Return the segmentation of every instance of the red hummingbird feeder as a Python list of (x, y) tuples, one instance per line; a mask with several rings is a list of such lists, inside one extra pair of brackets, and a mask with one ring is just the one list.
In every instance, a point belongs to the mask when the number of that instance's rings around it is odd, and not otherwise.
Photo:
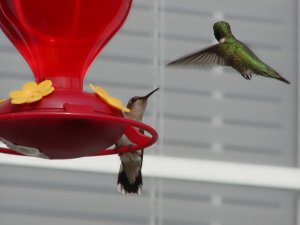
[[(38, 156), (51, 159), (65, 159), (89, 156), (112, 154), (134, 151), (150, 146), (156, 141), (158, 136), (156, 131), (148, 125), (133, 120), (125, 119), (121, 111), (111, 106), (94, 94), (83, 91), (83, 79), (89, 66), (103, 47), (120, 28), (124, 22), (130, 10), (132, 0), (33, 0), (0, 0), (0, 26), (3, 31), (29, 64), (37, 83), (50, 79), (55, 91), (38, 101), (22, 104), (14, 104), (8, 100), (0, 105), (0, 138), (9, 147), (0, 149), (2, 153)], [(134, 145), (115, 149), (110, 148), (125, 133)], [(146, 131), (148, 135), (140, 134), (139, 129)]]

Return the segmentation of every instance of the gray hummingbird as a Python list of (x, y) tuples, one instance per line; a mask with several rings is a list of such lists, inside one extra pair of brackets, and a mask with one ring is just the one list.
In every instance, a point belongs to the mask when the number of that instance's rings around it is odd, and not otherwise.
[(206, 48), (178, 59), (167, 64), (168, 66), (175, 65), (207, 66), (212, 66), (216, 65), (225, 66), (231, 66), (241, 74), (245, 79), (250, 80), (253, 74), (261, 75), (265, 77), (274, 78), (289, 84), (290, 82), (280, 75), (279, 73), (259, 59), (245, 44), (235, 38), (232, 33), (229, 23), (223, 21), (219, 21), (214, 24), (213, 28), (215, 37), (219, 43)]
[[(143, 185), (141, 169), (142, 169), (143, 158), (143, 154), (144, 150), (142, 149), (137, 151), (129, 153), (122, 153), (118, 156), (120, 156), (121, 164), (118, 176), (117, 185), (119, 192), (124, 194), (128, 194), (132, 193), (141, 195), (142, 191), (142, 185)], [(148, 94), (144, 96), (136, 96), (131, 98), (128, 103), (126, 107), (130, 109), (130, 112), (125, 112), (123, 117), (141, 122), (148, 103), (148, 98), (160, 88), (157, 88)], [(129, 146), (133, 144), (126, 136), (127, 135), (123, 135), (116, 144), (116, 148), (117, 147)], [(143, 134), (143, 129), (139, 131)]]

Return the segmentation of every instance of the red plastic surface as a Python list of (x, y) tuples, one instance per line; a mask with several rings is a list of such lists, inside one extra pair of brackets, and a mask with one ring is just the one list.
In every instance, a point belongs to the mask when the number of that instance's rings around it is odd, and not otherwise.
[(132, 0), (0, 0), (0, 27), (23, 56), (31, 67), (37, 82), (47, 79), (51, 79), (56, 87), (82, 89), (82, 80), (89, 66), (99, 52), (121, 26), (125, 20), (129, 11)]
[[(38, 112), (32, 112), (23, 114), (19, 113), (5, 114), (0, 115), (0, 136), (12, 142), (20, 145), (38, 148), (42, 153), (51, 159), (65, 159), (82, 157), (87, 156), (103, 155), (121, 153), (133, 151), (150, 146), (157, 140), (157, 134), (154, 129), (142, 123), (135, 121), (113, 116), (105, 115), (80, 114), (72, 113), (72, 114), (61, 112), (44, 113)], [(117, 142), (117, 141), (128, 127), (142, 129), (151, 134), (151, 137), (144, 135), (139, 136), (141, 141), (128, 148), (129, 147), (105, 150), (107, 148)], [(12, 150), (1, 148), (0, 152), (4, 153), (15, 154)]]
[[(82, 92), (82, 82), (88, 68), (95, 57), (122, 25), (128, 14), (133, 0), (0, 0), (0, 27), (23, 56), (31, 68), (38, 83), (46, 79), (51, 80), (55, 88), (54, 92), (40, 101), (29, 104), (13, 105), (8, 101), (0, 105), (0, 136), (12, 143), (23, 146), (37, 148), (45, 155), (52, 159), (62, 159), (111, 154), (133, 151), (150, 146), (157, 140), (157, 134), (154, 129), (144, 124), (131, 120), (125, 119), (120, 111), (111, 107), (99, 99), (96, 94)], [(134, 144), (130, 146), (117, 149), (106, 149), (114, 144), (125, 133)], [(19, 154), (10, 149), (0, 148), (0, 152), (11, 154)], [(138, 133), (141, 128), (151, 135), (151, 137)]]

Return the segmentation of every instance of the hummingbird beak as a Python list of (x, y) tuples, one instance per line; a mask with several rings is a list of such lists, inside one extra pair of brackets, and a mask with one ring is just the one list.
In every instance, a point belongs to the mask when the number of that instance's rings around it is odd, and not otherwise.
[(154, 93), (158, 90), (160, 89), (158, 88), (156, 88), (156, 89), (152, 91), (148, 94), (142, 97), (139, 98), (142, 99), (146, 100)]

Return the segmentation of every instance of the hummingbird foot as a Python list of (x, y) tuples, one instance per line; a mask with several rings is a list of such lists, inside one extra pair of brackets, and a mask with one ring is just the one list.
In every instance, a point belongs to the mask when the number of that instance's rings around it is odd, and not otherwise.
[(251, 80), (252, 76), (252, 71), (251, 70), (247, 70), (241, 75), (247, 80)]

